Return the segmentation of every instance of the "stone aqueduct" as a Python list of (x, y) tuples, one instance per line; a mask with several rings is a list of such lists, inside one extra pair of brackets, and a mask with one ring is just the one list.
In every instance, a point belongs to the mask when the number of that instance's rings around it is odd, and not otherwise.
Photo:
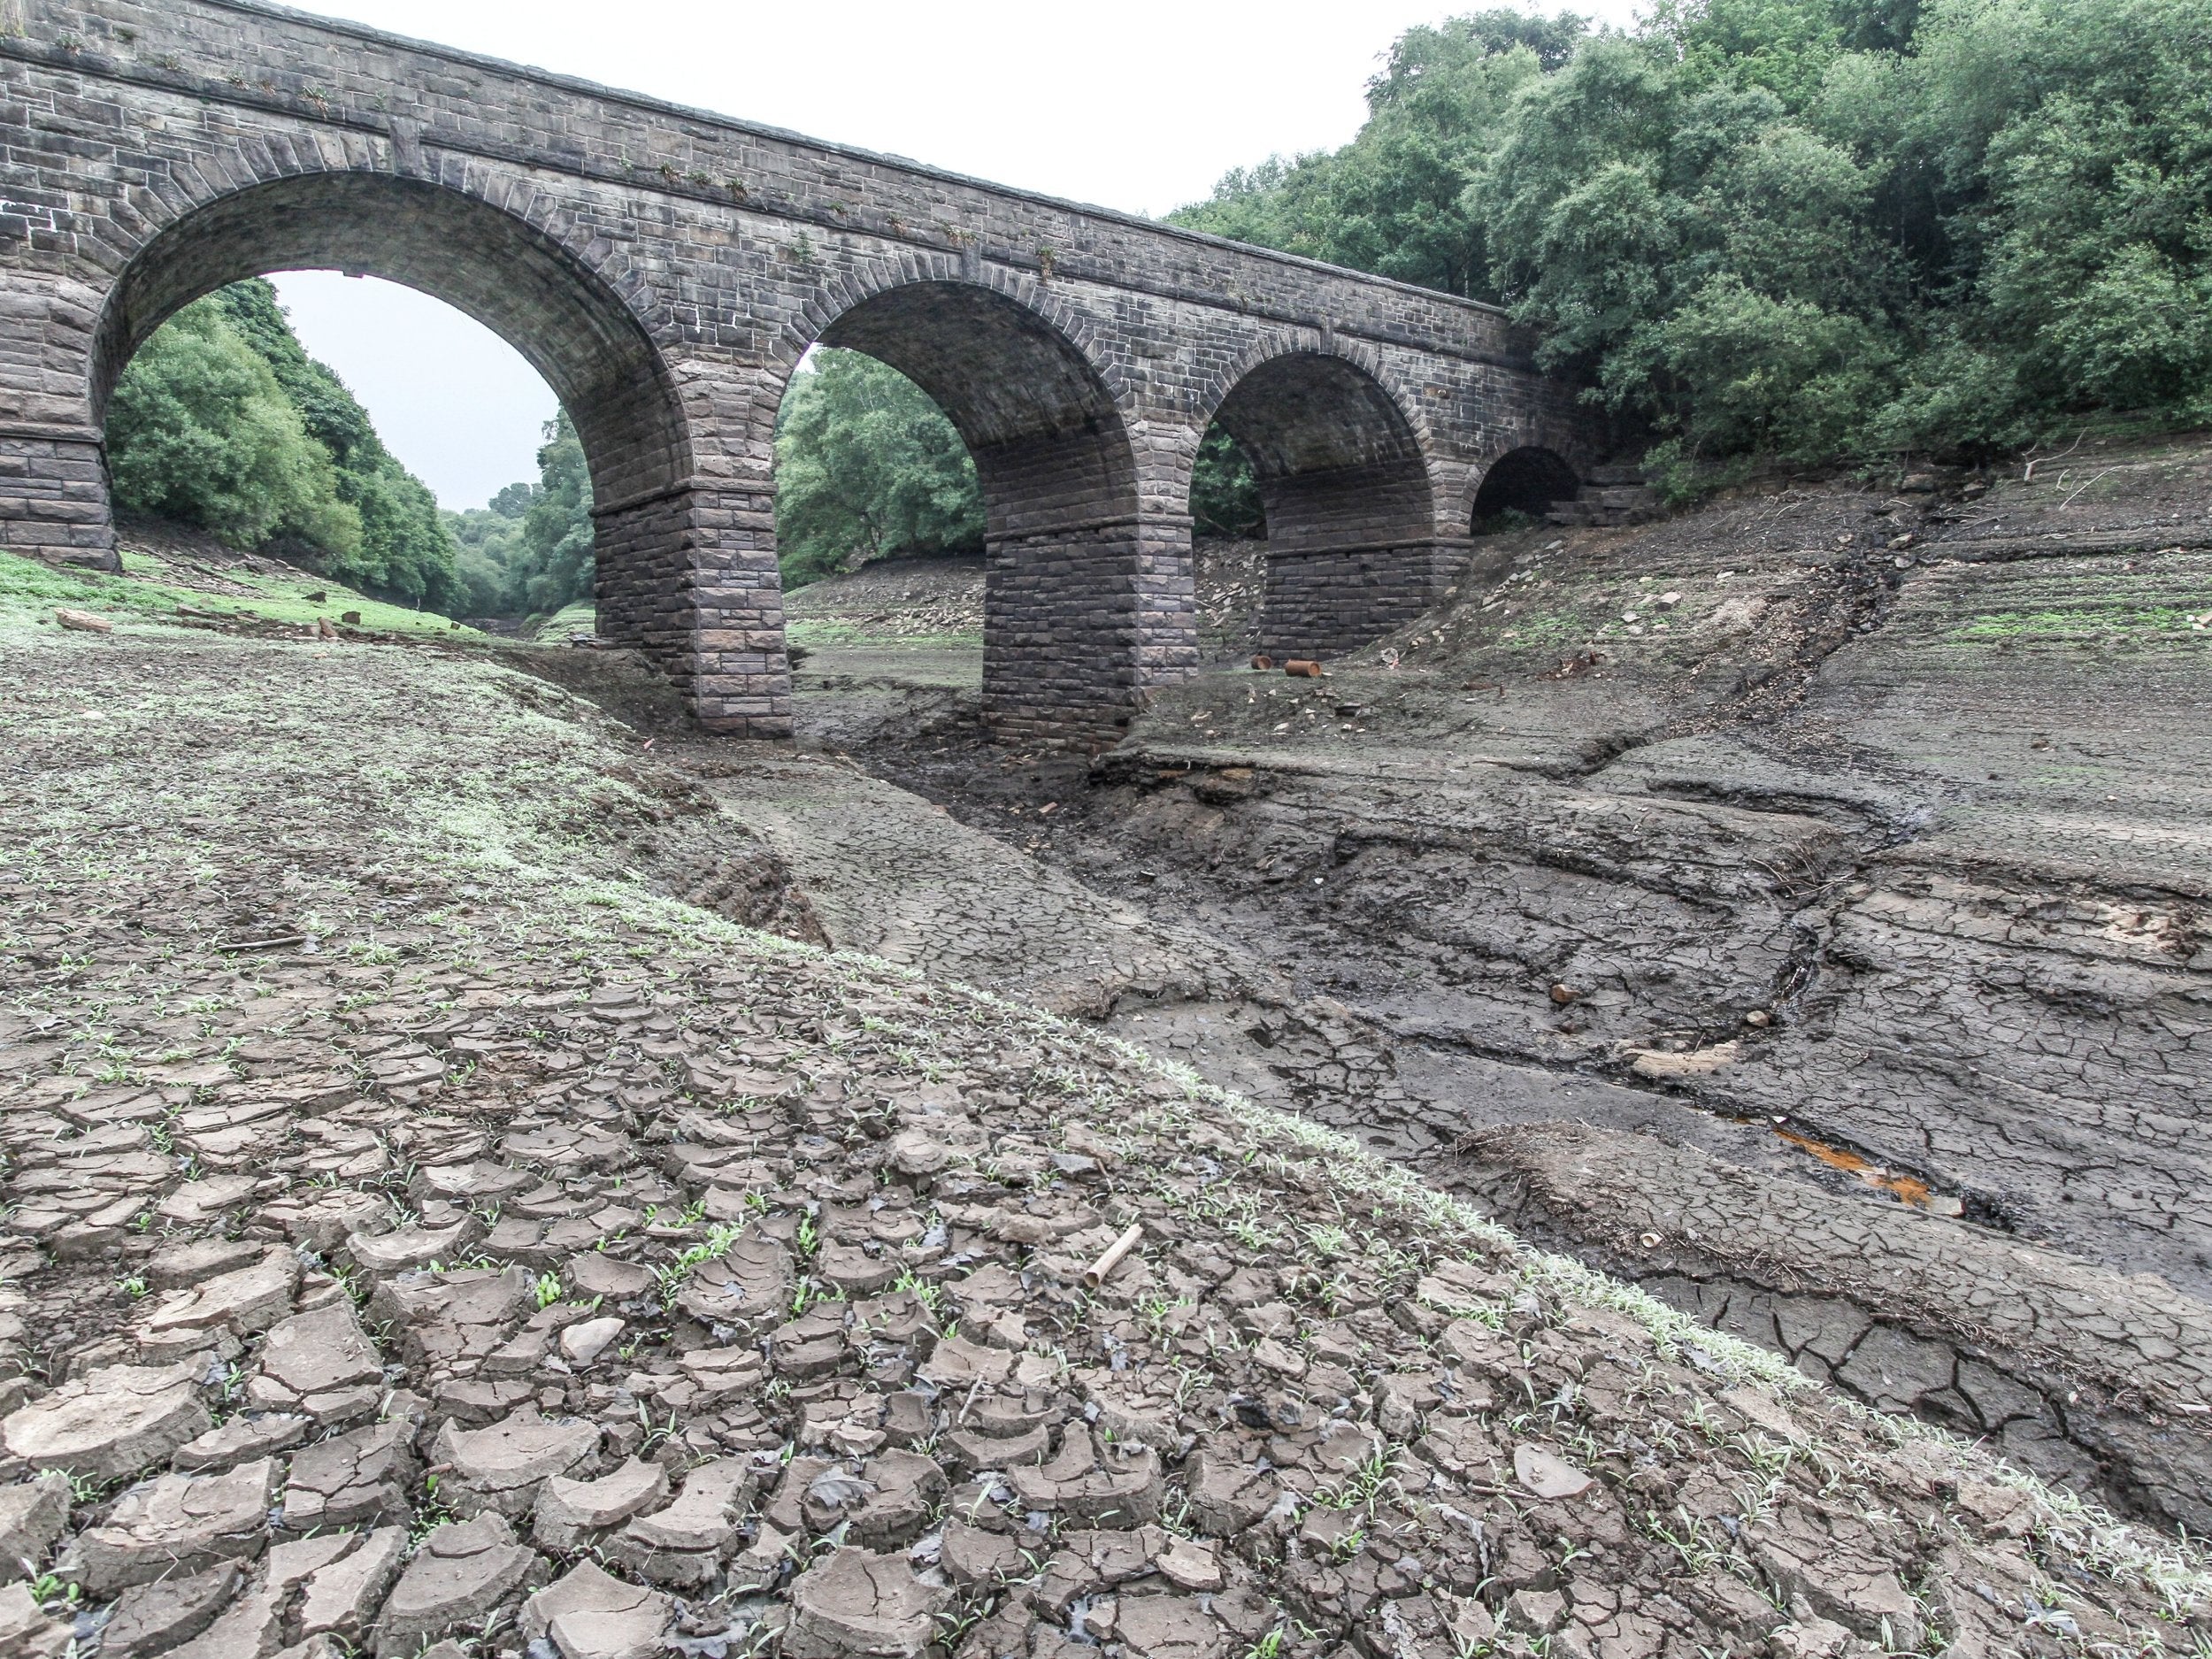
[(1587, 467), (1593, 435), (1569, 388), (1537, 374), (1499, 312), (1445, 296), (242, 0), (0, 0), (0, 546), (48, 558), (106, 561), (114, 545), (102, 433), (105, 401), (138, 345), (177, 307), (233, 280), (285, 268), (336, 268), (410, 284), (466, 311), (517, 346), (553, 387), (580, 428), (595, 489), (601, 632), (648, 652), (710, 728), (765, 737), (789, 733), (790, 705), (774, 545), (772, 429), (788, 376), (816, 342), (865, 350), (908, 373), (944, 407), (973, 453), (987, 506), (986, 709), (1002, 736), (1079, 742), (1109, 739), (1152, 687), (1196, 665), (1188, 481), (1202, 434), (1217, 417), (1255, 462), (1269, 525), (1265, 638), (1281, 650), (1342, 650), (1425, 610), (1465, 562), (1476, 492), (1532, 460)]

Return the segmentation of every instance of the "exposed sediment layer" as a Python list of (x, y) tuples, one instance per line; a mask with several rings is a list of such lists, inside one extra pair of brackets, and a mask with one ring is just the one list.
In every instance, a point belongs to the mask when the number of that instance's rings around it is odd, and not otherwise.
[(42, 1655), (97, 1632), (196, 1658), (366, 1650), (612, 1655), (722, 1645), (803, 1658), (1055, 1653), (1079, 1633), (1147, 1655), (1512, 1653), (1857, 1655), (1920, 1647), (2057, 1655), (2190, 1638), (2212, 1592), (2188, 1552), (2055, 1498), (1981, 1453), (1876, 1414), (1576, 1264), (1529, 1249), (1432, 1187), (1307, 1123), (1226, 1099), (1091, 1029), (741, 927), (662, 890), (696, 848), (743, 827), (640, 771), (634, 743), (571, 701), (495, 668), (372, 646), (340, 652), (139, 630), (68, 640), (16, 627), (0, 804), (7, 1178), (4, 1352), (16, 1369), (0, 1428), (11, 1553), (49, 1577), (0, 1591), (8, 1640)]

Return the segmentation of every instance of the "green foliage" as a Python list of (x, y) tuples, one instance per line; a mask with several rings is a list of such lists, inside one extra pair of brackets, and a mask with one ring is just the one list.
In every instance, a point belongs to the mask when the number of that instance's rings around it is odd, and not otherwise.
[(984, 527), (983, 507), (972, 461), (952, 423), (918, 387), (888, 365), (858, 352), (823, 348), (792, 381), (780, 411), (776, 438), (777, 528), (784, 583), (793, 588), (819, 577), (895, 554), (938, 552), (980, 547)]
[(1586, 377), (1594, 400), (1656, 437), (1686, 473), (1721, 458), (1766, 455), (1804, 460), (2016, 445), (2064, 423), (2119, 411), (2180, 425), (2212, 419), (2212, 0), (1665, 0), (1633, 34), (1589, 33), (1579, 19), (1489, 12), (1405, 35), (1370, 89), (1371, 119), (1344, 150), (1233, 173), (1179, 222), (1504, 303), (1538, 334), (1542, 362)]
[(586, 457), (575, 429), (564, 409), (544, 427), (537, 483), (513, 483), (499, 492), (487, 507), (444, 514), (445, 526), (459, 549), (458, 569), (470, 616), (549, 615), (572, 603), (590, 600), (595, 588), (593, 496)]
[(267, 281), (254, 280), (232, 285), (185, 308), (156, 332), (127, 370), (110, 404), (109, 437), (118, 497), (123, 506), (199, 525), (241, 549), (257, 547), (280, 534), (298, 539), (309, 558), (333, 578), (404, 603), (443, 606), (459, 596), (455, 551), (430, 491), (384, 449), (366, 412), (330, 369), (306, 356)]
[(1195, 534), (1221, 537), (1250, 538), (1264, 535), (1264, 517), (1256, 476), (1244, 452), (1221, 426), (1209, 426), (1194, 460), (1190, 492), (1190, 505)]
[(250, 549), (281, 532), (299, 535), (343, 559), (357, 552), (363, 537), (359, 513), (339, 498), (331, 456), (310, 437), (297, 409), (288, 400), (267, 363), (232, 327), (214, 299), (188, 305), (155, 334), (130, 365), (111, 399), (107, 426), (114, 493), (120, 507), (199, 525), (234, 546)]

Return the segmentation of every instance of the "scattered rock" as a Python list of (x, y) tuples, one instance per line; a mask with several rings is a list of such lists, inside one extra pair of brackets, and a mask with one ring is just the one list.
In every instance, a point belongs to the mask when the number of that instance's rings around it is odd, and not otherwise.
[(1541, 1499), (1564, 1499), (1579, 1495), (1593, 1485), (1591, 1477), (1541, 1448), (1525, 1443), (1515, 1447), (1513, 1462), (1516, 1474), (1523, 1486)]

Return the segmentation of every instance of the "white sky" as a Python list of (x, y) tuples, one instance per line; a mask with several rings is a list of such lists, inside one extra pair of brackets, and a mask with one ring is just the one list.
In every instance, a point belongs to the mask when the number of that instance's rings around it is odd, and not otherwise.
[[(1364, 116), (1363, 82), (1403, 28), (1502, 0), (1110, 0), (1084, 6), (1024, 0), (849, 0), (836, 6), (703, 0), (328, 0), (311, 8), (385, 28), (1061, 196), (1141, 213), (1159, 213), (1203, 196), (1229, 167), (1348, 141)], [(437, 302), (387, 283), (322, 273), (287, 274), (277, 284), (306, 348), (337, 370), (371, 412), (388, 446), (451, 507), (480, 505), (505, 483), (534, 476), (540, 427), (555, 410), (551, 394), (511, 348)], [(1573, 8), (1622, 25), (1632, 19), (1633, 0), (1584, 0)]]

